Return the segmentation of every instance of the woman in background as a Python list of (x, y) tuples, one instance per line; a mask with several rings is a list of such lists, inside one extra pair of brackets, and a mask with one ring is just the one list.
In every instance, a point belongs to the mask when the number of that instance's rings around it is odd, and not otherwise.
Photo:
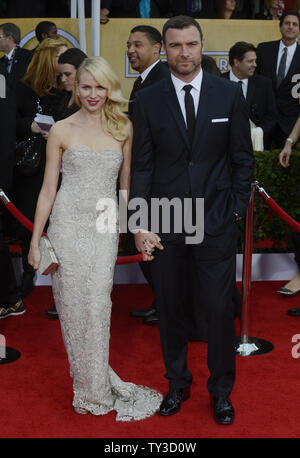
[[(41, 157), (41, 161), (38, 170), (34, 175), (24, 176), (15, 171), (14, 178), (13, 191), (15, 204), (24, 215), (31, 221), (33, 221), (36, 204), (43, 180), (46, 158), (46, 143), (47, 133), (42, 131), (34, 119), (40, 107), (43, 114), (50, 115), (55, 117), (59, 101), (62, 91), (57, 82), (57, 61), (59, 54), (67, 49), (66, 43), (60, 39), (49, 39), (44, 40), (36, 50), (29, 65), (26, 73), (22, 80), (18, 83), (16, 91), (17, 114), (16, 127), (16, 133), (17, 141), (26, 140), (34, 134), (42, 136)], [(31, 235), (29, 231), (19, 224), (17, 224), (16, 231), (18, 236), (21, 240), (22, 252), (23, 273), (21, 287), (21, 296), (23, 297), (29, 294), (33, 287), (33, 280), (35, 273), (27, 261)]]

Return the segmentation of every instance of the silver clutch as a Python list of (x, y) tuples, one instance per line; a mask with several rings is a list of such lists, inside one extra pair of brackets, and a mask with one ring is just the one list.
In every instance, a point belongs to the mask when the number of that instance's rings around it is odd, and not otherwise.
[(47, 275), (52, 272), (58, 267), (59, 263), (59, 262), (53, 247), (48, 237), (43, 235), (40, 239), (39, 245), (41, 260), (40, 258), (40, 263), (38, 268), (39, 272), (43, 275)]

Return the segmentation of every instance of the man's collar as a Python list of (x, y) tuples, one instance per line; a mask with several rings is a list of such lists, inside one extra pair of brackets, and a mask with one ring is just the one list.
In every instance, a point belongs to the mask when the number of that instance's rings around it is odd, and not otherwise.
[(248, 82), (248, 78), (241, 78), (241, 79), (237, 77), (234, 73), (232, 69), (230, 70), (229, 79), (232, 81), (238, 82), (241, 81), (246, 83), (247, 84)]
[(13, 47), (15, 48), (12, 48), (10, 52), (6, 54), (6, 57), (10, 60), (13, 56), (15, 52), (15, 51), (17, 48), (17, 46)]
[(144, 70), (140, 75), (142, 79), (143, 82), (154, 67), (160, 60), (159, 58), (157, 61), (156, 61)]
[(176, 92), (178, 92), (183, 89), (182, 88), (188, 84), (192, 86), (193, 86), (193, 88), (199, 91), (200, 91), (202, 82), (203, 75), (203, 71), (201, 67), (200, 71), (191, 82), (187, 83), (188, 82), (183, 81), (175, 76), (171, 73), (171, 78), (175, 88)]

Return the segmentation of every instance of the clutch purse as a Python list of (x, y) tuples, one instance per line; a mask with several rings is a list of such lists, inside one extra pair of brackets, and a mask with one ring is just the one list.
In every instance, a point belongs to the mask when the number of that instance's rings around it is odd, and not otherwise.
[(40, 257), (40, 263), (38, 268), (39, 272), (43, 275), (47, 275), (55, 270), (59, 266), (59, 262), (53, 247), (48, 237), (43, 235), (40, 239), (39, 246), (41, 259)]

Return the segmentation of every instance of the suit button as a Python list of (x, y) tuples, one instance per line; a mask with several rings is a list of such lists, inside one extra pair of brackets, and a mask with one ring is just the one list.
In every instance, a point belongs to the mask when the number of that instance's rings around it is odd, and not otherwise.
[(191, 167), (195, 165), (194, 164), (191, 160), (189, 163), (190, 168)]

